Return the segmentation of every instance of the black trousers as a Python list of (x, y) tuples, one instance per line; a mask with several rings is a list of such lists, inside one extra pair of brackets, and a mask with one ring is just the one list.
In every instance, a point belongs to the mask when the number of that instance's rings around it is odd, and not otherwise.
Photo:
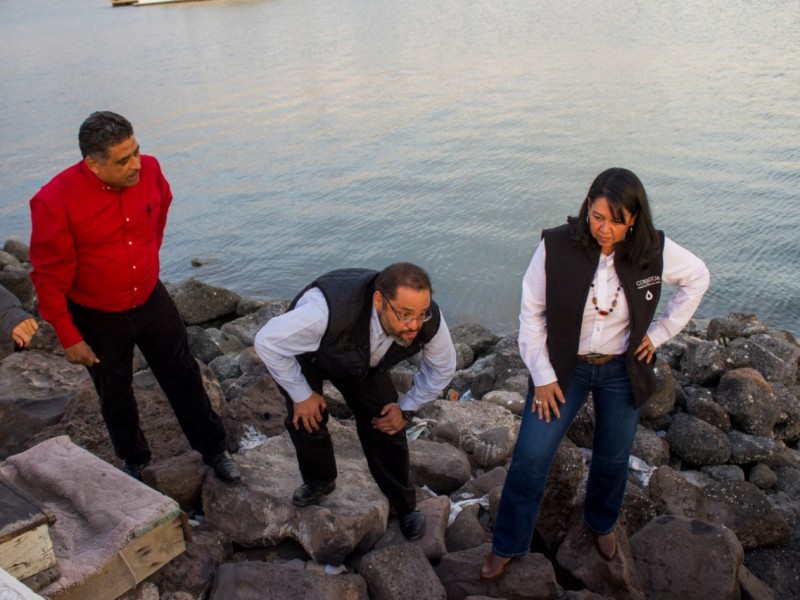
[[(385, 372), (373, 374), (364, 380), (340, 377), (324, 372), (306, 360), (300, 360), (302, 371), (312, 389), (322, 395), (323, 381), (327, 379), (340, 391), (355, 417), (358, 436), (371, 473), (382, 492), (386, 495), (391, 507), (401, 516), (416, 509), (416, 496), (414, 488), (409, 481), (409, 454), (405, 430), (391, 436), (374, 428), (371, 422), (372, 418), (379, 417), (382, 409), (387, 404), (398, 401), (397, 392), (389, 374)], [(286, 400), (288, 414), (285, 424), (295, 448), (301, 474), (303, 481), (312, 488), (324, 485), (337, 478), (337, 470), (331, 437), (327, 427), (329, 413), (325, 410), (319, 431), (308, 433), (302, 425), (296, 431), (293, 425), (294, 403), (286, 392), (280, 389)]]
[(139, 347), (156, 379), (164, 391), (184, 433), (193, 449), (206, 456), (212, 456), (224, 450), (225, 431), (221, 420), (213, 409), (203, 386), (199, 367), (189, 349), (186, 330), (178, 310), (160, 280), (146, 302), (140, 306), (124, 312), (106, 312), (86, 307), (70, 302), (69, 307), (75, 325), (101, 362), (88, 369), (100, 399), (101, 411), (117, 456), (129, 463), (144, 464), (150, 461), (151, 453), (140, 425), (138, 410), (132, 388), (132, 366), (134, 345)]

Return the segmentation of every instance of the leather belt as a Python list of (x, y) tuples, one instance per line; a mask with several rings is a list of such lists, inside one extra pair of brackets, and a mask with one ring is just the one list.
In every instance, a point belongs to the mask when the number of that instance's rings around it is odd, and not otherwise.
[(589, 353), (591, 354), (577, 355), (578, 359), (591, 365), (602, 365), (607, 363), (613, 360), (620, 355), (601, 354), (595, 353)]

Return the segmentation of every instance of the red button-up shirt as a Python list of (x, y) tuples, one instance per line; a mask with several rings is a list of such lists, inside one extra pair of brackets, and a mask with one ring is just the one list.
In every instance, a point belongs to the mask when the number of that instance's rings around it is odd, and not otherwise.
[(159, 253), (172, 194), (155, 157), (141, 155), (140, 181), (134, 186), (118, 189), (107, 186), (82, 161), (62, 172), (42, 188), (30, 201), (32, 224), (30, 258), (33, 269), (31, 277), (39, 297), (39, 313), (52, 324), (62, 345), (67, 348), (83, 340), (67, 308), (67, 298), (81, 305), (109, 312), (120, 312), (141, 305), (154, 289), (159, 277)]

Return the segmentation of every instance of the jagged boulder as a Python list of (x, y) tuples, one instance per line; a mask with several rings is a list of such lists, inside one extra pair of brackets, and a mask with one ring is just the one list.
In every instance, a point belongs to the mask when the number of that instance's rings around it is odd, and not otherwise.
[(480, 401), (456, 402), (438, 400), (425, 407), (424, 417), (435, 422), (430, 435), (432, 440), (449, 443), (465, 452), (474, 467), (488, 469), (507, 463), (516, 441), (516, 422), (513, 414), (501, 407)]
[(229, 315), (235, 314), (237, 306), (241, 298), (237, 293), (227, 289), (213, 286), (192, 278), (171, 287), (170, 294), (177, 307), (186, 325), (194, 325), (214, 320)]
[(676, 598), (703, 598), (723, 600), (739, 600), (738, 572), (744, 556), (743, 548), (732, 531), (723, 526), (684, 517), (663, 515), (653, 520), (630, 538), (630, 545), (641, 585), (648, 600), (672, 600)]
[(260, 446), (239, 453), (238, 457), (243, 476), (240, 483), (232, 486), (212, 476), (205, 480), (202, 497), (207, 522), (227, 535), (233, 542), (246, 547), (275, 545), (287, 539), (294, 539), (317, 562), (337, 565), (356, 548), (369, 549), (386, 531), (389, 505), (368, 470), (355, 429), (341, 425), (332, 419), (328, 425), (336, 452), (338, 472), (337, 489), (315, 506), (300, 508), (294, 506), (291, 501), (293, 490), (301, 484), (294, 447), (286, 433), (268, 440)]

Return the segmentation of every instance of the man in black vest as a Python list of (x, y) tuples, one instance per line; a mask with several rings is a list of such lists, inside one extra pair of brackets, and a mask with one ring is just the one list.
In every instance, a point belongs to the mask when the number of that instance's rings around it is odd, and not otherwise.
[[(329, 414), (322, 393), (323, 380), (330, 380), (341, 393), (354, 415), (358, 433), (371, 473), (398, 516), (402, 533), (409, 539), (419, 539), (425, 531), (425, 517), (417, 510), (414, 487), (409, 483), (409, 458), (405, 428), (418, 407), (437, 398), (454, 375), (456, 360), (450, 334), (438, 307), (431, 299), (432, 289), (429, 276), (422, 268), (409, 263), (396, 263), (379, 272), (365, 269), (341, 269), (324, 274), (300, 292), (285, 314), (270, 320), (256, 336), (255, 347), (286, 399), (288, 413), (286, 425), (296, 450), (303, 483), (294, 493), (293, 503), (298, 506), (316, 504), (335, 489), (336, 465), (327, 424)], [(400, 401), (389, 373), (390, 367), (421, 351), (419, 372), (414, 376), (414, 385)]]

